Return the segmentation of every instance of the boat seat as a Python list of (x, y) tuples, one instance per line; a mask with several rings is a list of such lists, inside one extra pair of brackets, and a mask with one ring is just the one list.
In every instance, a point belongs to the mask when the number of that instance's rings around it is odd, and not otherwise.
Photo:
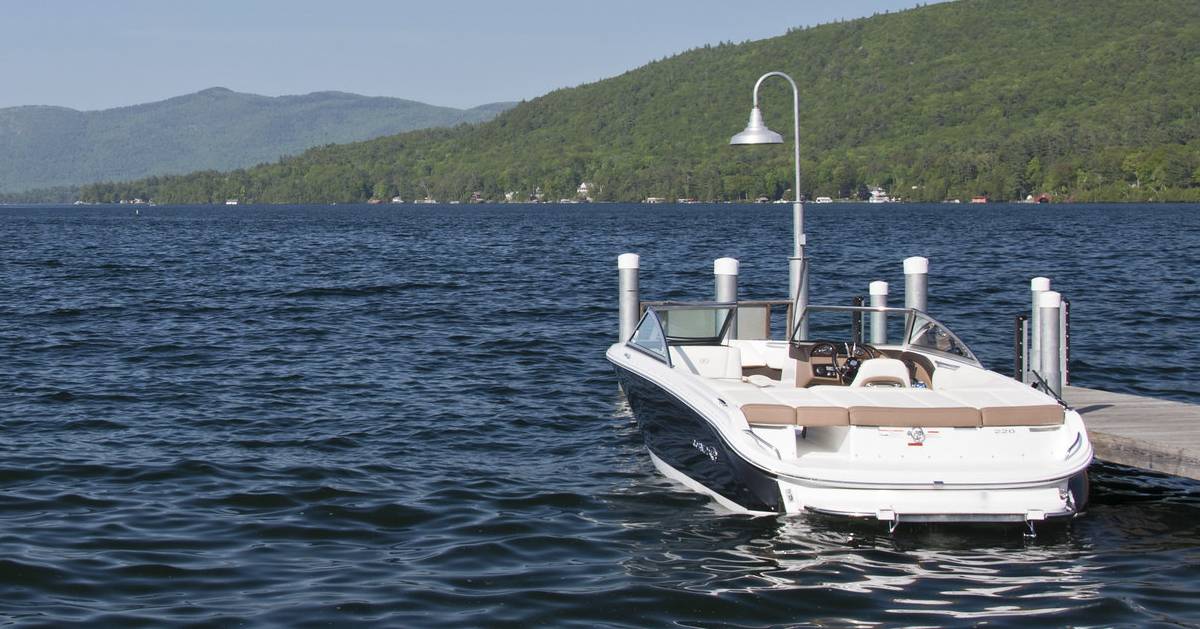
[(694, 374), (708, 378), (731, 378), (740, 379), (742, 375), (742, 366), (740, 352), (738, 347), (698, 345), (689, 345), (685, 346), (670, 346), (669, 350), (671, 355), (672, 363), (676, 368), (682, 367)]
[(943, 389), (940, 393), (963, 404), (979, 409), (983, 426), (1036, 426), (1059, 425), (1065, 422), (1064, 408), (1033, 388), (1008, 386), (1005, 387), (986, 388)]
[(849, 424), (855, 426), (900, 427), (978, 427), (983, 424), (980, 410), (928, 389), (873, 387), (842, 387), (826, 385), (819, 385), (809, 389), (823, 399), (846, 408), (849, 416)]
[(880, 386), (907, 387), (911, 386), (909, 371), (907, 367), (902, 361), (891, 358), (874, 358), (862, 362), (854, 379), (849, 386), (854, 387), (876, 387)]
[(742, 405), (740, 409), (749, 425), (777, 425), (792, 426), (796, 425), (796, 410), (790, 406), (772, 403), (760, 404), (756, 403)]
[(738, 349), (740, 354), (741, 365), (744, 369), (747, 368), (768, 367), (768, 362), (764, 355), (754, 343), (745, 341), (740, 341), (735, 339), (729, 341), (730, 346)]
[(740, 381), (715, 381), (708, 384), (720, 394), (720, 399), (740, 410), (746, 418), (747, 423), (757, 425), (795, 425), (795, 410), (792, 406), (782, 403), (756, 386)]
[(821, 396), (808, 389), (801, 389), (786, 387), (766, 389), (767, 394), (780, 403), (784, 404), (793, 409), (795, 417), (794, 423), (799, 426), (812, 427), (837, 426), (846, 426), (850, 425), (848, 409), (840, 404), (832, 403)]
[(848, 409), (828, 402), (806, 390), (769, 387), (763, 388), (744, 382), (715, 381), (709, 384), (720, 393), (721, 399), (738, 408), (750, 425), (829, 426), (849, 426)]

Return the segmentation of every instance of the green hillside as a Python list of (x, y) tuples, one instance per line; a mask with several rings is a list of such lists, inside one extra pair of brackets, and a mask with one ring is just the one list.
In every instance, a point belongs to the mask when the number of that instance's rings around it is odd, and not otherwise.
[(491, 104), (467, 111), (393, 98), (375, 98), (337, 92), (323, 92), (297, 96), (268, 97), (234, 92), (223, 88), (212, 88), (197, 93), (148, 104), (98, 111), (83, 112), (60, 107), (31, 106), (0, 109), (0, 193), (117, 179), (132, 179), (157, 174), (185, 173), (205, 169), (230, 169), (278, 159), (320, 145), (364, 140), (420, 128), (452, 125), (489, 119), (512, 104)]
[[(492, 199), (514, 190), (521, 197), (540, 187), (548, 199), (571, 197), (582, 180), (600, 185), (599, 199), (614, 200), (691, 196), (707, 200), (781, 196), (790, 185), (790, 147), (728, 147), (728, 138), (746, 124), (754, 79), (768, 70), (785, 70), (801, 85), (803, 192), (808, 196), (850, 197), (875, 184), (914, 201), (986, 194), (997, 200), (1044, 192), (1078, 200), (1200, 200), (1200, 3), (1193, 0), (963, 0), (796, 31), (771, 39), (692, 50), (597, 83), (557, 91), (518, 106), (481, 125), (413, 132), (350, 145), (320, 147), (295, 158), (232, 173), (207, 172), (114, 185), (92, 185), (81, 192), (89, 201), (141, 196), (171, 203), (214, 202), (231, 196), (254, 202), (352, 202), (399, 192), (407, 199), (429, 194), (440, 200), (465, 199), (475, 190)], [(791, 141), (791, 94), (783, 82), (773, 78), (763, 86), (762, 105), (768, 124)]]

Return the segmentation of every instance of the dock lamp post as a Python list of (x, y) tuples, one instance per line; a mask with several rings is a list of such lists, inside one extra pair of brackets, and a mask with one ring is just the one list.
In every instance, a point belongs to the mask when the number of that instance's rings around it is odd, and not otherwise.
[(774, 71), (762, 75), (755, 84), (753, 92), (753, 105), (748, 124), (744, 130), (730, 138), (730, 145), (783, 144), (783, 137), (765, 126), (758, 104), (758, 89), (767, 77), (777, 76), (783, 78), (791, 85), (794, 98), (794, 141), (795, 177), (793, 188), (793, 217), (794, 249), (789, 261), (789, 294), (795, 306), (793, 326), (799, 328), (797, 339), (806, 341), (808, 334), (808, 319), (802, 319), (802, 313), (808, 303), (808, 266), (804, 251), (806, 240), (803, 224), (803, 204), (800, 199), (799, 120), (799, 94), (795, 81), (785, 73)]

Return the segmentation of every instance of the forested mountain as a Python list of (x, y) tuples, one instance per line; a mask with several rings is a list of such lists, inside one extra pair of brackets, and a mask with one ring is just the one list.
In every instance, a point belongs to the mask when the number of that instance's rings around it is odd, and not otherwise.
[(365, 140), (409, 130), (488, 120), (513, 104), (491, 104), (468, 110), (434, 106), (404, 99), (371, 97), (338, 92), (322, 92), (296, 96), (268, 97), (213, 88), (196, 93), (148, 104), (97, 111), (83, 112), (61, 107), (29, 106), (0, 109), (0, 193), (115, 179), (131, 179), (157, 174), (185, 173), (205, 169), (229, 169), (270, 161), (320, 145)]
[[(1040, 193), (1079, 200), (1200, 200), (1200, 5), (1196, 0), (962, 0), (795, 31), (767, 40), (699, 48), (596, 83), (560, 90), (520, 105), (481, 125), (412, 132), (345, 146), (324, 146), (276, 163), (228, 173), (207, 172), (84, 188), (85, 199), (104, 200), (141, 196), (169, 203), (206, 203), (234, 196), (250, 202), (354, 202), (398, 193), (409, 199), (429, 194), (440, 200), (465, 199), (475, 190), (494, 200), (511, 191), (520, 199), (539, 188), (549, 198), (571, 197), (582, 180), (598, 185), (598, 199), (617, 200), (690, 196), (707, 200), (781, 196), (789, 188), (792, 154), (789, 146), (729, 147), (728, 138), (745, 126), (755, 79), (766, 71), (784, 70), (800, 83), (803, 194), (848, 197), (876, 184), (913, 201), (986, 194), (998, 200)], [(772, 78), (762, 88), (762, 107), (768, 124), (791, 142), (791, 89)]]

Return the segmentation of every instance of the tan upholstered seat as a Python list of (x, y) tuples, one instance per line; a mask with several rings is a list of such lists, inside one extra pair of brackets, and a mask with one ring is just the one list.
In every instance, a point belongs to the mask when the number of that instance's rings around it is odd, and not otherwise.
[(855, 387), (890, 386), (908, 387), (911, 385), (909, 371), (906, 365), (900, 360), (889, 358), (874, 358), (863, 362), (850, 386)]
[(753, 403), (742, 405), (740, 408), (749, 424), (758, 425), (796, 425), (796, 410), (789, 406), (781, 404), (766, 404)]
[(817, 386), (810, 389), (826, 400), (847, 407), (849, 425), (891, 427), (979, 427), (982, 423), (979, 410), (929, 390), (905, 388)]
[(807, 427), (850, 426), (849, 412), (846, 408), (834, 406), (814, 405), (810, 406), (799, 406), (795, 409), (797, 425)]
[(759, 425), (795, 425), (795, 409), (789, 405), (784, 404), (766, 393), (764, 389), (740, 380), (720, 380), (708, 380), (706, 384), (717, 391), (722, 401), (731, 406), (738, 408), (746, 418), (748, 423)]
[(842, 426), (850, 425), (847, 408), (829, 402), (807, 390), (787, 387), (760, 387), (750, 383), (738, 381), (713, 380), (708, 382), (719, 394), (726, 403), (738, 408), (746, 418), (747, 424), (758, 425)]
[(849, 409), (850, 425), (860, 426), (903, 427), (979, 427), (981, 423), (981, 415), (978, 409), (960, 406), (942, 407), (904, 407), (856, 406)]
[(849, 415), (846, 407), (840, 404), (832, 402), (809, 389), (799, 389), (783, 387), (776, 389), (767, 389), (769, 395), (780, 402), (794, 409), (795, 423), (800, 426), (810, 427), (829, 426), (849, 426)]
[(992, 407), (985, 407), (980, 409), (984, 426), (1033, 426), (1056, 425), (1064, 423), (1065, 417), (1064, 409), (1056, 404), (1051, 405)]
[(1023, 387), (1004, 386), (995, 388), (968, 388), (944, 390), (943, 394), (962, 403), (980, 409), (983, 426), (1041, 426), (1062, 424), (1066, 418), (1062, 407), (1043, 394), (1031, 388)]

